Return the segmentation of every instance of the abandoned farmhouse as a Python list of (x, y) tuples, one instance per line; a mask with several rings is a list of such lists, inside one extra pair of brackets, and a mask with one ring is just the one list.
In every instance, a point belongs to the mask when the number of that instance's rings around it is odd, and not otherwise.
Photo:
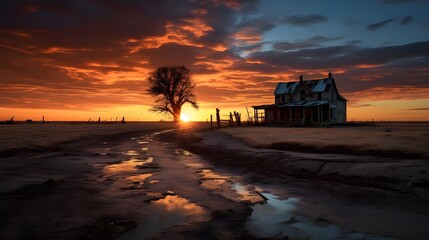
[(274, 104), (254, 106), (254, 121), (257, 123), (295, 125), (323, 125), (346, 123), (346, 104), (347, 100), (342, 96), (339, 93), (331, 73), (329, 73), (328, 78), (313, 80), (303, 80), (302, 74), (299, 81), (293, 82), (278, 82), (274, 94)]

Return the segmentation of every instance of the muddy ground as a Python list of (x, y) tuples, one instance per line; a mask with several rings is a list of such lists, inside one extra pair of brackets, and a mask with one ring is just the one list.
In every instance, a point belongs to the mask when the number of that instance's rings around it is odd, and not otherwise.
[(316, 163), (325, 157), (316, 158), (284, 151), (252, 148), (238, 140), (221, 134), (177, 129), (173, 131), (147, 131), (99, 137), (90, 137), (63, 144), (47, 151), (30, 150), (10, 153), (1, 159), (0, 172), (0, 239), (262, 239), (428, 239), (429, 233), (426, 226), (429, 221), (429, 196), (426, 185), (391, 177), (379, 178), (337, 174), (315, 174), (311, 171), (313, 164), (303, 167), (279, 167), (285, 158)]

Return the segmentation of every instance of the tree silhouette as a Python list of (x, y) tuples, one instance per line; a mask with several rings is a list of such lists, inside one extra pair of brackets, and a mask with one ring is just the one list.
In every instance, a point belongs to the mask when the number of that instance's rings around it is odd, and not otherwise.
[(148, 92), (156, 98), (156, 105), (151, 108), (150, 111), (171, 114), (175, 122), (180, 121), (181, 108), (185, 103), (189, 103), (196, 109), (200, 108), (197, 104), (193, 90), (196, 84), (192, 81), (189, 74), (190, 70), (184, 66), (165, 66), (159, 68), (152, 72), (148, 78), (150, 85)]

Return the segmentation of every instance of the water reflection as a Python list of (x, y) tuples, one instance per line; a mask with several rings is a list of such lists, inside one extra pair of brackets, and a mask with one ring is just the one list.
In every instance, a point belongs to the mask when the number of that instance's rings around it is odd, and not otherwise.
[(145, 179), (152, 176), (154, 174), (152, 173), (144, 173), (146, 174), (142, 174), (130, 176), (126, 178), (126, 179), (131, 181), (135, 183), (143, 184)]
[(129, 159), (131, 160), (122, 161), (118, 163), (109, 165), (104, 167), (102, 171), (106, 174), (115, 174), (126, 173), (132, 171), (133, 171), (136, 169), (136, 165), (142, 163), (142, 161), (138, 159)]
[(207, 179), (209, 180), (204, 180), (201, 182), (201, 186), (207, 189), (212, 190), (220, 188), (220, 186), (226, 182), (226, 180), (224, 179)]
[(131, 156), (136, 156), (140, 154), (136, 151), (134, 150), (128, 150), (127, 152), (123, 152), (124, 155)]
[(285, 200), (281, 200), (277, 196), (267, 193), (263, 195), (269, 199), (265, 204), (258, 204), (253, 206), (253, 211), (246, 224), (246, 227), (249, 232), (256, 237), (261, 238), (283, 238), (287, 236), (291, 239), (320, 239), (322, 240), (341, 239), (353, 240), (362, 239), (387, 240), (392, 238), (364, 233), (354, 233), (341, 228), (333, 223), (325, 220), (318, 221), (314, 221), (307, 217), (300, 215), (295, 212), (296, 206), (300, 199), (292, 197)]
[(181, 149), (176, 149), (175, 152), (176, 155), (193, 156), (191, 155), (193, 154), (188, 151)]
[(238, 195), (240, 200), (245, 201), (252, 203), (260, 203), (264, 201), (264, 199), (255, 191), (261, 191), (260, 189), (252, 185), (241, 185), (240, 183), (236, 183), (232, 185), (232, 189), (235, 190)]
[(154, 236), (159, 233), (164, 229), (174, 225), (185, 224), (194, 221), (208, 221), (210, 218), (208, 212), (201, 207), (189, 201), (188, 199), (177, 196), (168, 195), (164, 198), (151, 202), (152, 206), (149, 216), (142, 220), (136, 228), (122, 235), (119, 239), (123, 240), (146, 239)]
[(200, 181), (200, 185), (204, 188), (211, 190), (216, 193), (228, 199), (235, 201), (245, 201), (251, 203), (259, 203), (265, 200), (256, 192), (261, 190), (252, 185), (243, 185), (239, 183), (233, 183), (233, 177), (231, 176), (218, 174), (209, 169), (204, 169), (200, 171), (202, 178)]
[(268, 202), (266, 204), (262, 204), (254, 205), (252, 214), (249, 218), (246, 226), (250, 233), (255, 236), (263, 238), (277, 236), (286, 236), (284, 229), (285, 225), (282, 224), (292, 219), (293, 215), (292, 212), (295, 208), (295, 204), (300, 200), (296, 198), (290, 198), (286, 200), (280, 200), (275, 196), (264, 192), (264, 196), (268, 198)]
[(203, 179), (227, 179), (231, 178), (231, 176), (223, 175), (218, 174), (214, 172), (210, 169), (202, 169), (200, 172), (200, 173), (203, 177)]

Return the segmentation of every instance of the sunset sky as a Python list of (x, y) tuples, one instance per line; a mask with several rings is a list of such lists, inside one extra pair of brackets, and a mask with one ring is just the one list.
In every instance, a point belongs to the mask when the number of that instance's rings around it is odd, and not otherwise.
[(149, 112), (148, 108), (154, 104), (154, 99), (146, 93), (148, 74), (159, 66), (184, 65), (191, 69), (192, 78), (197, 82), (196, 95), (201, 108), (197, 112), (186, 106), (183, 111), (192, 120), (207, 120), (217, 106), (222, 113), (237, 110), (247, 117), (245, 107), (260, 104), (274, 103), (273, 91), (278, 81), (297, 81), (302, 74), (305, 79), (324, 78), (331, 70), (341, 94), (348, 99), (348, 120), (429, 120), (429, 0), (324, 0), (248, 0), (222, 1), (218, 0), (148, 1), (125, 0), (121, 1), (88, 0), (84, 1), (44, 1), (14, 0), (0, 2), (0, 122), (10, 118), (40, 120), (43, 114), (47, 120), (86, 120), (90, 118), (108, 120), (124, 116), (129, 120), (157, 120), (169, 118)]

